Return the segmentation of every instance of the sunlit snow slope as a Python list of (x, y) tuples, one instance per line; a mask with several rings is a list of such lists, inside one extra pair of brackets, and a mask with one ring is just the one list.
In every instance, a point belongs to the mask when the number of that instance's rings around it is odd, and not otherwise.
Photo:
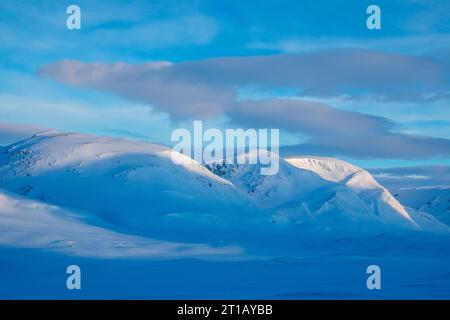
[(421, 213), (410, 213), (391, 195), (389, 191), (378, 183), (367, 171), (340, 160), (331, 158), (301, 157), (286, 160), (280, 159), (280, 168), (278, 174), (271, 176), (260, 175), (260, 165), (234, 164), (225, 161), (212, 163), (206, 165), (211, 171), (229, 180), (256, 203), (275, 212), (278, 219), (282, 221), (290, 221), (296, 223), (309, 223), (316, 224), (329, 228), (340, 227), (349, 228), (355, 231), (369, 230), (373, 228), (383, 228), (400, 227), (418, 230), (432, 230), (447, 231), (447, 227), (431, 216)]

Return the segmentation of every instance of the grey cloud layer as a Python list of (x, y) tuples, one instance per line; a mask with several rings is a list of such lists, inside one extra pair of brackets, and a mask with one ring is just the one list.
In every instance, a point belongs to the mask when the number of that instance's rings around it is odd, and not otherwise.
[(286, 149), (288, 153), (309, 152), (369, 157), (425, 158), (435, 156), (450, 156), (450, 140), (394, 133), (395, 124), (386, 119), (358, 113), (339, 110), (316, 102), (294, 99), (278, 99), (259, 101), (238, 101), (237, 88), (244, 86), (255, 86), (261, 89), (294, 88), (302, 95), (321, 97), (344, 95), (350, 98), (370, 95), (381, 99), (417, 101), (446, 97), (450, 91), (449, 86), (450, 69), (447, 63), (430, 58), (414, 57), (363, 50), (347, 49), (314, 53), (252, 57), (230, 57), (178, 63), (161, 62), (132, 65), (121, 63), (114, 64), (86, 63), (75, 61), (63, 61), (43, 67), (38, 73), (70, 85), (113, 93), (127, 98), (148, 103), (160, 110), (168, 113), (175, 120), (212, 118), (225, 114), (238, 123), (253, 126), (276, 127), (308, 135), (310, 139), (308, 143)]
[(62, 61), (55, 64), (49, 65), (40, 70), (40, 74), (51, 77), (61, 82), (79, 87), (95, 89), (120, 95), (133, 100), (149, 103), (159, 110), (167, 112), (173, 119), (206, 118), (216, 116), (225, 110), (227, 106), (234, 103), (236, 98), (233, 90), (206, 82), (194, 81), (188, 77), (176, 73), (176, 66), (168, 62), (159, 62), (136, 65), (129, 65), (122, 63), (118, 63), (111, 65), (96, 63), (84, 63), (76, 61)]
[(450, 140), (414, 135), (395, 133), (395, 123), (386, 119), (365, 114), (334, 109), (324, 104), (304, 100), (282, 99), (274, 99), (262, 101), (243, 101), (239, 108), (229, 113), (233, 118), (246, 124), (258, 127), (268, 127), (283, 128), (292, 132), (300, 132), (309, 136), (310, 140), (306, 143), (282, 148), (283, 154), (288, 155), (305, 154), (344, 155), (362, 158), (378, 157), (389, 158), (426, 158), (436, 156), (450, 157)]
[(364, 94), (374, 95), (384, 99), (399, 100), (422, 100), (426, 94), (448, 93), (450, 86), (450, 66), (445, 62), (423, 57), (412, 57), (403, 55), (356, 49), (341, 49), (332, 51), (252, 57), (219, 58), (195, 62), (180, 63), (173, 70), (173, 75), (187, 77), (192, 81), (209, 82), (219, 85), (258, 85), (264, 88), (283, 87), (297, 88), (303, 95), (326, 97), (338, 95), (358, 96)]

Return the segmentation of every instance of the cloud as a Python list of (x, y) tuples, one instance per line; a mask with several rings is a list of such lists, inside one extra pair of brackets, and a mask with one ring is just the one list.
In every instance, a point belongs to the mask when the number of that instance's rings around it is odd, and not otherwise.
[(425, 158), (450, 155), (450, 140), (417, 135), (409, 135), (396, 132), (396, 124), (384, 118), (335, 109), (323, 104), (303, 99), (278, 99), (255, 101), (238, 99), (238, 88), (252, 85), (262, 90), (270, 90), (280, 88), (295, 88), (301, 96), (324, 98), (343, 95), (350, 99), (357, 99), (362, 96), (376, 96), (379, 100), (400, 101), (425, 101), (448, 96), (450, 68), (445, 62), (428, 57), (416, 57), (357, 49), (342, 49), (319, 52), (265, 56), (220, 58), (176, 63), (158, 62), (132, 65), (123, 63), (110, 64), (63, 61), (45, 66), (37, 72), (41, 75), (77, 87), (99, 90), (149, 104), (161, 111), (167, 112), (173, 120), (216, 118), (224, 114), (236, 122), (259, 127), (276, 127), (295, 133), (306, 134), (309, 138), (308, 143), (284, 148), (284, 152), (291, 154), (308, 152), (363, 157)]
[(207, 45), (215, 39), (220, 30), (220, 25), (213, 17), (203, 14), (195, 4), (179, 3), (170, 0), (162, 1), (119, 0), (101, 1), (78, 0), (75, 4), (81, 8), (81, 30), (68, 30), (65, 25), (67, 17), (66, 8), (70, 3), (44, 0), (46, 1), (0, 1), (0, 10), (2, 18), (0, 22), (0, 42), (2, 46), (2, 62), (12, 62), (16, 65), (24, 65), (33, 66), (65, 57), (76, 59), (101, 59), (105, 61), (115, 61), (123, 57), (133, 61), (140, 60), (144, 57), (164, 54), (165, 57), (169, 48), (184, 49)]
[(50, 77), (60, 82), (78, 87), (90, 88), (123, 96), (133, 100), (149, 103), (157, 109), (169, 113), (171, 117), (178, 120), (199, 117), (206, 118), (216, 116), (225, 110), (227, 106), (235, 102), (236, 96), (232, 89), (214, 85), (205, 81), (197, 81), (190, 79), (188, 75), (184, 76), (177, 73), (170, 62), (157, 62), (133, 65), (118, 63), (112, 65), (97, 63), (86, 63), (75, 61), (61, 61), (61, 62), (46, 66), (40, 70), (39, 74)]
[(282, 128), (291, 132), (298, 132), (309, 136), (309, 142), (281, 148), (284, 155), (309, 154), (343, 155), (361, 158), (400, 158), (404, 159), (425, 158), (436, 156), (450, 157), (450, 140), (417, 135), (410, 135), (395, 132), (396, 125), (387, 119), (360, 113), (335, 109), (324, 104), (310, 101), (291, 99), (274, 99), (259, 101), (244, 101), (230, 113), (233, 120), (252, 126), (263, 127)]
[(434, 33), (430, 34), (416, 34), (400, 36), (393, 36), (378, 38), (326, 37), (290, 37), (278, 39), (270, 41), (254, 40), (247, 44), (247, 48), (256, 50), (273, 51), (277, 53), (285, 53), (294, 54), (321, 50), (341, 48), (359, 48), (389, 52), (407, 52), (408, 54), (421, 55), (432, 53), (450, 48), (450, 34), (446, 33)]
[(448, 32), (450, 26), (448, 16), (450, 13), (450, 3), (446, 0), (434, 0), (430, 1), (416, 0), (409, 0), (416, 9), (409, 17), (400, 23), (400, 26), (406, 31), (417, 33), (442, 32)]
[[(106, 43), (117, 48), (123, 48), (136, 49), (136, 45), (139, 50), (166, 48), (174, 46), (195, 44), (193, 45), (201, 45), (206, 44), (213, 40), (217, 34), (219, 29), (215, 20), (209, 17), (199, 14), (191, 14), (173, 19), (149, 22), (125, 28), (97, 28), (91, 34), (91, 40), (97, 41), (101, 43)], [(117, 41), (118, 37), (125, 39), (127, 41)]]
[(404, 167), (384, 168), (375, 168), (369, 170), (380, 182), (389, 187), (399, 188), (412, 187), (416, 188), (419, 187), (426, 187), (439, 188), (439, 186), (448, 186), (450, 179), (450, 166), (446, 165), (433, 165), (429, 166)]
[[(417, 57), (374, 51), (355, 49), (340, 49), (335, 50), (297, 54), (285, 54), (268, 56), (236, 57), (218, 58), (172, 64), (166, 63), (151, 63), (131, 65), (117, 64), (84, 63), (75, 61), (63, 61), (43, 67), (39, 73), (64, 83), (116, 93), (150, 103), (178, 117), (189, 116), (214, 115), (226, 109), (235, 97), (235, 88), (241, 86), (259, 86), (262, 90), (273, 88), (294, 88), (302, 96), (329, 97), (344, 95), (348, 97), (374, 96), (382, 100), (407, 101), (424, 101), (437, 98), (447, 98), (450, 90), (450, 64), (428, 57)], [(184, 109), (177, 112), (175, 109)]]
[(374, 179), (375, 178), (392, 179), (403, 179), (408, 178), (406, 179), (421, 180), (428, 179), (429, 177), (422, 175), (410, 174), (412, 175), (394, 175), (390, 173), (381, 173), (377, 174), (373, 174)]
[(326, 51), (251, 57), (219, 58), (178, 64), (175, 68), (175, 74), (179, 76), (188, 76), (195, 81), (206, 81), (230, 86), (243, 85), (258, 85), (264, 88), (288, 87), (298, 89), (298, 92), (305, 96), (327, 97), (344, 95), (357, 97), (363, 95), (373, 95), (385, 100), (423, 100), (427, 94), (447, 93), (449, 89), (449, 65), (444, 62), (427, 57), (416, 57), (375, 51), (355, 49), (340, 49)]

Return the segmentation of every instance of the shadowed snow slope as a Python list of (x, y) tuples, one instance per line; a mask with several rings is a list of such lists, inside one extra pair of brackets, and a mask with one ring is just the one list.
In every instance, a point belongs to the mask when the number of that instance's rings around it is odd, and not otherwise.
[(397, 199), (406, 205), (420, 212), (426, 212), (432, 215), (448, 225), (450, 225), (450, 186), (447, 185), (439, 186), (409, 187), (392, 188), (392, 191)]
[(370, 172), (385, 186), (389, 189), (396, 199), (406, 206), (421, 212), (425, 212), (430, 214), (450, 226), (450, 166), (444, 165), (433, 165), (431, 166), (385, 168), (371, 169)]
[(108, 258), (119, 257), (134, 257), (138, 256), (156, 258), (206, 257), (211, 256), (233, 255), (239, 253), (239, 248), (235, 247), (212, 248), (206, 245), (177, 243), (150, 239), (123, 234), (87, 224), (81, 220), (79, 216), (70, 211), (13, 195), (0, 190), (0, 244), (28, 248), (44, 248), (52, 251), (68, 253), (81, 256)]

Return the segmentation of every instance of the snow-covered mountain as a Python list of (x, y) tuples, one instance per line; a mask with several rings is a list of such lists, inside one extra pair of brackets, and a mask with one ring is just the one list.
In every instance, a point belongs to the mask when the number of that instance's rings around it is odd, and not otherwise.
[[(379, 183), (375, 179), (368, 171), (338, 159), (321, 157), (306, 157), (302, 158), (287, 159), (287, 161), (299, 168), (303, 168), (315, 172), (325, 179), (338, 183), (343, 183), (359, 194), (377, 211), (380, 216), (390, 220), (389, 214), (393, 211), (412, 221), (423, 230), (433, 230), (448, 231), (447, 227), (443, 225), (441, 220), (436, 218), (436, 216), (428, 214), (430, 212), (421, 207), (416, 208), (409, 205), (409, 201), (415, 197), (401, 197), (407, 201), (399, 201), (398, 194), (392, 195), (390, 191)], [(379, 198), (374, 202), (371, 195), (377, 194)]]
[(422, 167), (412, 167), (384, 169), (375, 169), (371, 170), (380, 182), (381, 181), (402, 204), (417, 211), (428, 213), (450, 226), (450, 167), (446, 166), (424, 166)]
[(244, 193), (248, 194), (253, 201), (277, 213), (279, 219), (285, 219), (298, 223), (313, 223), (328, 227), (348, 227), (360, 230), (369, 230), (375, 227), (383, 226), (387, 227), (398, 226), (414, 229), (447, 231), (447, 227), (431, 216), (423, 213), (412, 210), (408, 212), (391, 194), (387, 189), (379, 184), (367, 171), (343, 161), (332, 158), (310, 157), (299, 157), (284, 160), (280, 159), (280, 171), (274, 176), (265, 176), (259, 175), (259, 165), (241, 165), (224, 162), (217, 162), (206, 165), (213, 172), (229, 180)]
[(227, 234), (228, 240), (234, 239), (233, 232), (240, 235), (286, 225), (310, 225), (330, 230), (343, 228), (349, 232), (362, 232), (366, 230), (399, 228), (440, 231), (449, 229), (434, 218), (419, 211), (408, 211), (382, 186), (365, 170), (336, 159), (307, 157), (284, 160), (280, 158), (280, 170), (276, 175), (268, 176), (261, 175), (259, 165), (241, 165), (218, 163), (203, 166), (191, 159), (179, 154), (183, 159), (181, 166), (171, 161), (172, 150), (158, 145), (115, 138), (47, 131), (0, 149), (0, 188), (16, 195), (78, 213), (86, 223), (96, 224), (100, 221), (115, 231), (179, 241), (197, 241), (206, 237), (214, 238), (220, 234)]
[[(112, 225), (123, 226), (140, 231), (154, 231), (166, 226), (174, 229), (178, 226), (187, 232), (198, 223), (218, 224), (235, 223), (240, 224), (252, 219), (258, 213), (230, 182), (215, 175), (194, 161), (181, 155), (184, 159), (182, 165), (177, 165), (172, 162), (170, 149), (157, 145), (114, 138), (92, 136), (74, 133), (64, 133), (53, 131), (48, 131), (0, 149), (0, 187), (13, 193), (50, 204), (79, 211), (88, 216), (98, 217)], [(235, 215), (240, 212), (239, 219), (229, 219), (228, 215)]]
[(11, 144), (20, 140), (28, 138), (34, 134), (47, 130), (46, 128), (38, 126), (32, 125), (25, 125), (0, 122), (0, 146), (5, 146)]
[(430, 214), (450, 226), (450, 186), (444, 185), (442, 186), (409, 187), (394, 189), (395, 197), (400, 201), (409, 207), (421, 212), (425, 212)]

